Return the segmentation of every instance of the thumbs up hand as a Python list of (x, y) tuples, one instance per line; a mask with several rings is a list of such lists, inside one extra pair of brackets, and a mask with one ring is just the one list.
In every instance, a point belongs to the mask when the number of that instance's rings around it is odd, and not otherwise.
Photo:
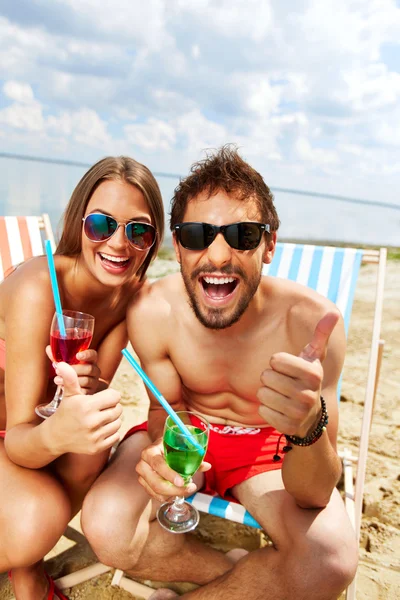
[(320, 414), (320, 395), (324, 372), (321, 363), (325, 357), (329, 339), (339, 319), (339, 312), (330, 311), (321, 318), (309, 343), (304, 347), (299, 356), (283, 352), (272, 354), (270, 361), (270, 368), (265, 370), (261, 376), (262, 387), (258, 390), (257, 395), (260, 402), (259, 412), (266, 422), (280, 432), (291, 436), (306, 437), (316, 427)]
[(56, 455), (70, 452), (81, 454), (95, 455), (106, 450), (119, 440), (119, 431), (121, 424), (122, 407), (120, 403), (120, 394), (115, 390), (107, 389), (92, 395), (85, 395), (80, 387), (77, 373), (72, 366), (62, 362), (56, 366), (56, 383), (60, 377), (63, 387), (63, 397), (58, 410), (47, 420), (52, 431), (52, 447)]

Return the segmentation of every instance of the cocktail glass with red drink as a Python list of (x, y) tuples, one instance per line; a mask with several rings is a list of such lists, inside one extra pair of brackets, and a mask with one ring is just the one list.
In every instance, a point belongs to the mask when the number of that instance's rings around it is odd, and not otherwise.
[[(85, 350), (89, 347), (92, 339), (94, 328), (94, 316), (77, 311), (63, 310), (62, 315), (55, 313), (52, 321), (50, 333), (50, 344), (53, 356), (55, 362), (65, 362), (71, 365), (79, 364), (76, 354)], [(43, 418), (51, 416), (57, 409), (62, 399), (63, 392), (62, 386), (58, 386), (54, 397), (50, 403), (38, 405), (35, 409), (36, 414)], [(65, 331), (61, 331), (60, 326), (63, 322)]]

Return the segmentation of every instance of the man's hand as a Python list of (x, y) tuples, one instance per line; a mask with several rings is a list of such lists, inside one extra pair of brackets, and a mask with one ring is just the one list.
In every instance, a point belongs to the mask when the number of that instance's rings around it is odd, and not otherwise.
[[(161, 502), (165, 502), (170, 498), (176, 496), (189, 496), (196, 491), (197, 486), (192, 482), (185, 486), (183, 478), (169, 467), (165, 460), (162, 437), (143, 450), (140, 461), (136, 466), (136, 470), (139, 476), (139, 482), (151, 497)], [(209, 470), (211, 467), (210, 463), (202, 462), (197, 472), (203, 472)]]
[[(100, 370), (97, 364), (98, 354), (94, 349), (87, 349), (87, 350), (77, 353), (76, 358), (81, 362), (76, 365), (71, 365), (78, 375), (79, 384), (81, 389), (81, 393), (90, 395), (95, 393), (97, 391), (99, 384), (99, 378), (101, 374)], [(46, 352), (50, 360), (54, 363), (54, 359), (52, 354), (50, 344), (46, 348)], [(54, 380), (57, 385), (63, 385), (62, 377), (58, 377)]]
[(65, 363), (58, 363), (56, 370), (57, 377), (62, 378), (63, 386), (63, 398), (56, 412), (48, 420), (52, 425), (52, 446), (56, 454), (71, 452), (79, 454), (95, 455), (106, 450), (119, 440), (119, 431), (121, 424), (122, 407), (120, 403), (120, 395), (117, 391), (110, 389), (105, 390), (89, 396), (85, 396), (79, 384), (78, 377), (73, 367)]
[(320, 416), (320, 396), (323, 377), (323, 369), (321, 363), (325, 357), (329, 338), (339, 319), (339, 313), (330, 311), (318, 323), (310, 343), (306, 345), (298, 357), (284, 352), (272, 354), (270, 361), (270, 368), (264, 371), (261, 376), (262, 387), (256, 392), (261, 404), (259, 412), (268, 424), (284, 434), (305, 437), (314, 430)]

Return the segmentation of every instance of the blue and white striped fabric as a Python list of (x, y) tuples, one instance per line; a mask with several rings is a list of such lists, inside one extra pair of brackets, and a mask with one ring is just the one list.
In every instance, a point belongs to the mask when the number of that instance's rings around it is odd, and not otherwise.
[[(359, 249), (284, 243), (278, 243), (272, 263), (263, 267), (263, 275), (275, 276), (295, 281), (313, 289), (336, 304), (343, 316), (347, 335), (358, 275), (363, 255), (363, 251)], [(262, 528), (246, 509), (239, 504), (226, 501), (216, 496), (210, 496), (200, 492), (195, 494), (188, 499), (198, 510), (236, 522), (258, 528)]]
[(226, 501), (218, 496), (212, 496), (199, 492), (187, 498), (187, 501), (193, 504), (199, 511), (203, 512), (256, 528), (262, 528), (259, 524), (241, 504)]
[(263, 274), (292, 280), (311, 288), (335, 303), (343, 315), (347, 334), (354, 297), (355, 288), (363, 253), (361, 249), (307, 245), (287, 243), (278, 243), (272, 263), (264, 266)]

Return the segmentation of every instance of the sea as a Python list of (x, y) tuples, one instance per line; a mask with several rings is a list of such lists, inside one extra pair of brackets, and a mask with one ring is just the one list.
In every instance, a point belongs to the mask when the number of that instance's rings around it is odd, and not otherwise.
[[(301, 241), (315, 243), (347, 244), (365, 246), (400, 246), (400, 205), (394, 205), (367, 200), (337, 197), (300, 190), (288, 190), (271, 186), (281, 224), (278, 237), (282, 241)], [(49, 214), (55, 236), (57, 240), (61, 229), (61, 217), (75, 186), (88, 167), (69, 164), (58, 164), (20, 158), (0, 156), (0, 215), (9, 216)], [(155, 173), (164, 201), (167, 225), (165, 239), (165, 246), (172, 246), (170, 231), (168, 226), (170, 203), (175, 188), (179, 181), (179, 176), (162, 173)]]

